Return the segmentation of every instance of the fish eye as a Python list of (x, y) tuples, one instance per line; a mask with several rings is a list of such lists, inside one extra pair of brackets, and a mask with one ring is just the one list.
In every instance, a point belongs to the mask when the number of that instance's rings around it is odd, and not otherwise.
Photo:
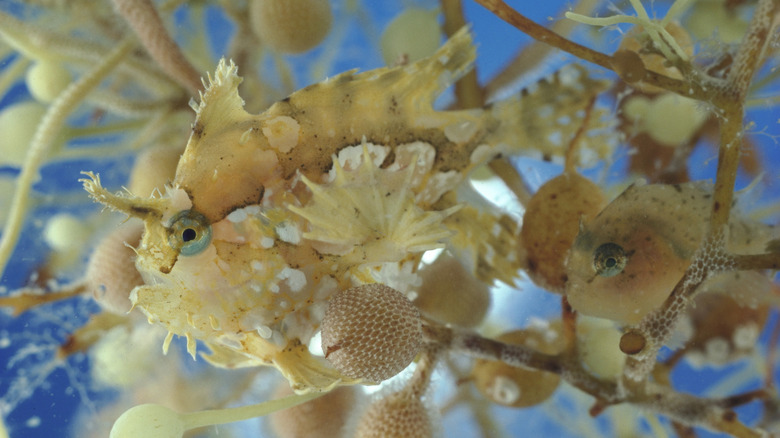
[(169, 229), (168, 243), (173, 249), (178, 250), (181, 255), (188, 256), (197, 255), (207, 248), (211, 240), (212, 234), (211, 226), (206, 217), (200, 213), (194, 210), (183, 210), (175, 215), (172, 219)]
[(622, 272), (626, 265), (628, 257), (623, 248), (615, 243), (605, 243), (600, 246), (594, 251), (593, 262), (593, 267), (597, 275), (604, 277), (612, 277)]

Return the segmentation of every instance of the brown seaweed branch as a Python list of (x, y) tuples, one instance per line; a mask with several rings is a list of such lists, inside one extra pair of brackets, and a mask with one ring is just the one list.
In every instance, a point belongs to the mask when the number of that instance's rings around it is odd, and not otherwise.
[[(584, 60), (600, 66), (609, 70), (615, 71), (614, 65), (615, 61), (614, 57), (594, 50), (568, 39), (547, 28), (536, 23), (510, 7), (501, 0), (475, 0), (500, 18), (536, 40), (550, 45)], [(644, 82), (693, 99), (706, 100), (708, 92), (700, 83), (674, 79), (664, 75), (648, 70), (642, 78)]]
[(630, 386), (643, 381), (652, 370), (660, 347), (668, 342), (674, 327), (683, 314), (702, 282), (712, 275), (723, 271), (743, 269), (773, 269), (777, 264), (777, 255), (769, 254), (750, 256), (734, 256), (725, 252), (726, 235), (725, 228), (729, 220), (743, 134), (744, 101), (751, 79), (762, 62), (770, 36), (777, 26), (780, 9), (780, 0), (761, 0), (757, 6), (749, 29), (740, 48), (740, 53), (726, 82), (714, 81), (709, 92), (711, 101), (721, 118), (720, 142), (718, 164), (709, 233), (693, 262), (660, 310), (648, 316), (640, 325), (638, 332), (647, 342), (647, 347), (638, 355), (628, 358), (624, 383)]
[(725, 83), (711, 91), (711, 99), (721, 118), (720, 143), (713, 209), (711, 220), (711, 237), (720, 232), (728, 222), (744, 132), (743, 122), (745, 109), (744, 104), (749, 86), (757, 70), (763, 63), (772, 34), (776, 31), (780, 17), (780, 0), (761, 0), (756, 7), (750, 26), (738, 50), (736, 58)]
[(117, 11), (130, 25), (148, 52), (166, 74), (193, 93), (202, 89), (201, 75), (184, 55), (179, 46), (168, 33), (156, 9), (150, 0), (114, 0), (113, 2)]
[(625, 388), (616, 382), (600, 379), (592, 375), (584, 368), (573, 344), (563, 352), (557, 355), (544, 354), (525, 346), (508, 344), (483, 337), (473, 333), (436, 325), (424, 324), (423, 329), (427, 342), (443, 346), (454, 352), (458, 352), (476, 358), (500, 361), (512, 366), (530, 368), (558, 374), (573, 386), (597, 398), (593, 411), (595, 415), (608, 406), (624, 403), (630, 403), (656, 413), (667, 416), (681, 424), (703, 426), (740, 437), (758, 437), (763, 436), (761, 432), (750, 428), (739, 421), (732, 408), (747, 401), (764, 396), (763, 392), (757, 393), (753, 392), (725, 398), (703, 398), (676, 392), (671, 388), (646, 381), (631, 388)]

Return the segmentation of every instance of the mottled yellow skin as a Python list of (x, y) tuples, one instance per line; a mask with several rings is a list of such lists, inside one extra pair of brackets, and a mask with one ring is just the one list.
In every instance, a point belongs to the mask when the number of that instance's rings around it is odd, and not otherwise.
[[(487, 215), (478, 223), (468, 220), (447, 228), (442, 221), (459, 213), (453, 198), (442, 201), (443, 195), (453, 190), (471, 170), (508, 147), (500, 123), (489, 111), (437, 112), (431, 107), (437, 94), (468, 69), (475, 55), (468, 31), (459, 34), (433, 57), (402, 68), (383, 69), (361, 74), (349, 72), (297, 92), (258, 116), (247, 113), (236, 89), (241, 81), (235, 66), (222, 62), (196, 108), (197, 116), (188, 145), (178, 164), (175, 179), (163, 197), (144, 199), (110, 194), (99, 185), (99, 179), (85, 180), (85, 188), (100, 202), (144, 220), (146, 229), (135, 262), (146, 283), (133, 291), (131, 299), (135, 307), (174, 334), (187, 337), (189, 352), (195, 354), (195, 339), (205, 342), (213, 352), (207, 359), (223, 367), (275, 365), (297, 390), (323, 389), (348, 380), (305, 348), (318, 328), (329, 298), (335, 292), (358, 284), (390, 281), (402, 270), (407, 276), (392, 286), (410, 294), (416, 274), (412, 272), (424, 250), (444, 247), (446, 239), (465, 227), (490, 227), (497, 218)], [(185, 256), (184, 243), (191, 240), (183, 232), (209, 237), (202, 248)], [(193, 210), (200, 221), (177, 229), (177, 214)], [(511, 278), (520, 266), (516, 265), (492, 277)], [(510, 230), (502, 227), (496, 239), (511, 241)], [(501, 249), (492, 253), (505, 256)]]
[[(566, 296), (574, 309), (584, 314), (610, 319), (625, 324), (637, 324), (645, 316), (663, 303), (683, 276), (694, 254), (704, 239), (712, 206), (712, 186), (704, 183), (687, 183), (678, 185), (634, 184), (613, 201), (591, 221), (583, 225), (573, 245), (567, 264)], [(771, 233), (767, 226), (733, 219), (730, 223), (728, 249), (736, 252), (753, 253), (761, 252)], [(622, 247), (627, 259), (624, 269), (615, 275), (609, 276), (598, 275), (594, 262), (594, 255), (600, 246), (611, 242)]]
[[(433, 56), (409, 65), (361, 73), (349, 72), (300, 90), (257, 116), (245, 111), (237, 89), (241, 80), (234, 65), (222, 61), (195, 108), (197, 115), (187, 147), (178, 164), (175, 179), (162, 197), (146, 199), (108, 193), (94, 176), (83, 183), (97, 201), (145, 221), (145, 231), (135, 264), (146, 282), (131, 294), (133, 305), (172, 334), (187, 337), (189, 353), (195, 355), (195, 339), (205, 342), (213, 352), (206, 359), (222, 367), (273, 365), (283, 373), (296, 391), (319, 390), (352, 380), (341, 375), (323, 359), (312, 356), (305, 347), (318, 329), (330, 296), (355, 285), (380, 282), (409, 295), (420, 281), (415, 270), (424, 251), (447, 246), (483, 281), (513, 281), (522, 265), (513, 251), (518, 227), (493, 213), (458, 204), (455, 190), (473, 169), (500, 154), (522, 151), (529, 135), (524, 126), (513, 122), (523, 110), (518, 99), (466, 111), (435, 111), (432, 104), (437, 95), (468, 70), (476, 55), (469, 32), (463, 29)], [(570, 88), (566, 101), (589, 101), (577, 95), (599, 92), (582, 70), (575, 70), (566, 81), (558, 80), (542, 88), (546, 91)], [(557, 150), (540, 143), (536, 154), (553, 155)], [(544, 127), (535, 126), (535, 134), (545, 138)], [(568, 106), (573, 116), (577, 106)], [(191, 218), (181, 223), (181, 214)]]

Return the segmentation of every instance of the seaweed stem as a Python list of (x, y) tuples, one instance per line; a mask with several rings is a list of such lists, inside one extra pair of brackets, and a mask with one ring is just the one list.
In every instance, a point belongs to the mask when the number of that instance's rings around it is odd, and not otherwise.
[(201, 75), (186, 58), (177, 44), (168, 33), (156, 9), (150, 0), (113, 0), (116, 9), (129, 24), (151, 56), (163, 70), (173, 79), (193, 93), (203, 88), (201, 80)]
[[(505, 87), (520, 77), (543, 64), (543, 60), (547, 57), (554, 48), (535, 39), (531, 44), (523, 46), (513, 59), (504, 66), (502, 70), (490, 79), (485, 86), (486, 99), (489, 100), (494, 97)], [(571, 20), (558, 20), (549, 29), (565, 38), (579, 24)], [(570, 7), (570, 11), (581, 14), (588, 14), (598, 5), (598, 0), (580, 0)]]
[[(613, 57), (581, 45), (566, 38), (545, 27), (538, 24), (519, 13), (500, 0), (475, 0), (480, 4), (508, 23), (535, 39), (557, 48), (584, 60), (600, 66), (609, 70), (614, 71), (612, 64)], [(701, 100), (706, 100), (709, 95), (706, 89), (696, 82), (690, 82), (676, 79), (648, 70), (642, 80), (648, 84), (656, 86), (689, 98)]]
[(558, 355), (548, 355), (524, 346), (507, 344), (480, 336), (474, 333), (455, 330), (447, 327), (424, 324), (423, 331), (426, 341), (472, 357), (497, 361), (513, 366), (529, 368), (556, 373), (569, 383), (598, 399), (591, 413), (597, 413), (613, 404), (630, 403), (669, 417), (683, 424), (694, 425), (704, 425), (719, 431), (730, 433), (737, 437), (750, 438), (763, 436), (761, 431), (749, 427), (741, 423), (730, 408), (764, 393), (753, 392), (725, 398), (701, 398), (688, 394), (677, 392), (670, 388), (644, 380), (633, 385), (625, 386), (612, 381), (599, 379), (585, 370), (574, 349), (569, 349)]
[(38, 171), (64, 124), (67, 116), (76, 109), (89, 92), (99, 85), (103, 78), (113, 70), (133, 48), (133, 38), (125, 38), (99, 63), (93, 69), (71, 84), (52, 102), (38, 127), (32, 140), (26, 156), (24, 165), (17, 181), (17, 187), (9, 211), (9, 215), (0, 242), (0, 272), (3, 272), (19, 238), (28, 207), (32, 185), (34, 181), (38, 176)]
[[(459, 109), (480, 108), (484, 105), (484, 91), (478, 82), (476, 66), (455, 83), (455, 93)], [(439, 0), (444, 17), (443, 29), (448, 38), (452, 37), (456, 32), (467, 24), (462, 12), (462, 0)]]
[(713, 92), (714, 104), (720, 111), (721, 120), (720, 145), (710, 232), (711, 238), (721, 232), (728, 222), (732, 202), (740, 151), (743, 139), (744, 100), (755, 72), (762, 62), (766, 53), (770, 38), (780, 19), (780, 0), (761, 0), (757, 5), (748, 30), (737, 53), (736, 58), (724, 85)]

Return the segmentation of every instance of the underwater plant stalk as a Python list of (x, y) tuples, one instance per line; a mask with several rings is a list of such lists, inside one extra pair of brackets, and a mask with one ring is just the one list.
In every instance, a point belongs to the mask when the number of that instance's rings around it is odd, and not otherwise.
[(67, 87), (48, 108), (32, 140), (26, 156), (24, 165), (17, 181), (17, 187), (9, 211), (9, 215), (0, 242), (0, 272), (3, 272), (17, 242), (21, 231), (29, 202), (32, 184), (37, 177), (39, 168), (62, 128), (68, 115), (76, 109), (78, 105), (122, 60), (134, 47), (133, 38), (125, 38), (93, 69)]

